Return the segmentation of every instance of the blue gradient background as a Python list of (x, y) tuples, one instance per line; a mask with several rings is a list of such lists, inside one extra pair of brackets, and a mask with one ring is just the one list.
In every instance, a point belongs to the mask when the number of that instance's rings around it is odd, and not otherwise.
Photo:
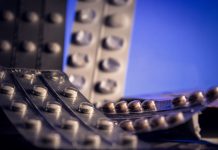
[[(136, 4), (134, 24), (132, 35), (131, 47), (129, 54), (129, 63), (126, 82), (125, 96), (135, 96), (143, 94), (182, 90), (203, 89), (218, 85), (218, 63), (217, 59), (218, 55), (218, 0), (137, 0)], [(73, 1), (70, 10), (75, 9), (75, 1)]]

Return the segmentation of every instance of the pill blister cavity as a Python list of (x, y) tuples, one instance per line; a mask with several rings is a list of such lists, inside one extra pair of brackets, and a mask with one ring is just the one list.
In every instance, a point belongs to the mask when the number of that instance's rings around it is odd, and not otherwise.
[(60, 144), (60, 135), (56, 133), (50, 133), (43, 135), (40, 140), (43, 145), (43, 146), (47, 147), (48, 145), (48, 147), (57, 148)]
[(64, 120), (62, 124), (62, 128), (66, 130), (73, 132), (71, 133), (76, 133), (78, 130), (79, 126), (79, 122), (76, 120), (70, 119), (68, 120)]
[(89, 62), (89, 58), (87, 54), (79, 53), (73, 53), (75, 54), (71, 54), (68, 59), (69, 59), (68, 62), (69, 65), (73, 67), (85, 67)]
[(141, 106), (141, 102), (138, 100), (134, 100), (128, 103), (128, 105), (129, 111), (134, 112), (141, 112), (143, 110)]
[(74, 100), (77, 98), (78, 92), (75, 88), (71, 87), (67, 87), (62, 91), (64, 92), (62, 92), (65, 97), (70, 98)]
[(182, 112), (180, 112), (171, 114), (169, 116), (168, 115), (166, 119), (169, 125), (177, 125), (183, 123), (185, 120), (184, 116)]
[(106, 118), (100, 118), (97, 122), (97, 127), (98, 129), (108, 131), (112, 131), (114, 126), (114, 123), (110, 120)]
[(123, 130), (131, 132), (135, 131), (135, 129), (132, 121), (130, 120), (124, 120), (120, 122), (119, 125)]
[(50, 73), (45, 73), (45, 77), (48, 79), (52, 81), (57, 82), (60, 84), (64, 83), (65, 79), (63, 75), (57, 72), (48, 72)]
[(53, 12), (54, 13), (50, 13), (48, 16), (48, 20), (52, 23), (57, 24), (61, 24), (63, 22), (63, 18), (61, 14), (59, 13)]
[(37, 48), (36, 44), (34, 42), (30, 41), (25, 41), (21, 42), (21, 43), (20, 47), (21, 45), (21, 50), (24, 52), (35, 52)]
[(150, 124), (152, 128), (157, 129), (164, 129), (168, 127), (168, 125), (164, 116), (156, 116), (150, 119)]
[(97, 83), (95, 87), (96, 92), (103, 94), (108, 94), (112, 93), (116, 90), (117, 86), (117, 85), (116, 81), (109, 79), (105, 79), (107, 80), (103, 80), (98, 82)]
[(0, 92), (1, 94), (5, 94), (9, 96), (12, 96), (14, 94), (15, 90), (15, 89), (14, 85), (6, 83), (2, 83), (0, 86)]
[(102, 110), (106, 113), (115, 113), (116, 111), (115, 106), (113, 102), (109, 102), (105, 103), (102, 107)]
[(31, 130), (35, 132), (39, 132), (42, 126), (42, 124), (41, 120), (37, 119), (28, 119), (25, 121), (25, 125), (26, 129)]
[(122, 48), (124, 44), (124, 40), (122, 38), (115, 36), (110, 36), (106, 37), (103, 41), (103, 47), (109, 50), (118, 50)]
[(35, 74), (31, 73), (24, 73), (20, 76), (23, 78), (27, 80), (33, 80), (35, 78)]
[(81, 30), (83, 31), (79, 31), (73, 34), (73, 40), (74, 44), (80, 45), (81, 46), (85, 46), (90, 44), (92, 40), (92, 38), (93, 38), (91, 33), (87, 31), (85, 31)]
[(78, 112), (79, 111), (80, 113), (87, 114), (93, 114), (94, 112), (94, 106), (90, 103), (86, 102), (82, 102), (79, 106)]
[(29, 11), (31, 12), (25, 12), (23, 16), (24, 20), (27, 22), (31, 23), (35, 23), (39, 21), (39, 17), (37, 13), (33, 11)]
[(151, 131), (151, 129), (150, 124), (148, 120), (143, 118), (139, 118), (141, 119), (136, 119), (134, 122), (134, 127), (136, 130), (137, 131), (141, 131), (146, 132)]
[(1, 40), (0, 43), (0, 52), (6, 52), (10, 51), (12, 47), (11, 43), (7, 40)]
[(78, 22), (85, 23), (89, 23), (93, 22), (96, 16), (96, 12), (94, 10), (90, 9), (81, 9), (83, 10), (79, 10), (76, 14), (76, 19)]
[(115, 104), (117, 105), (115, 107), (117, 112), (120, 113), (128, 113), (129, 112), (128, 105), (126, 101), (121, 101)]
[(20, 113), (25, 114), (27, 109), (27, 104), (26, 104), (22, 102), (13, 102), (11, 106), (11, 110), (14, 112), (16, 112)]
[(213, 88), (208, 90), (206, 95), (209, 100), (216, 100), (218, 97), (218, 87)]
[(129, 148), (136, 148), (138, 143), (138, 139), (136, 135), (124, 135), (120, 137), (120, 144), (123, 146), (125, 146)]
[(60, 104), (54, 103), (47, 103), (45, 109), (46, 112), (55, 114), (59, 115), (60, 113), (62, 108)]
[(84, 77), (79, 75), (71, 75), (70, 74), (69, 79), (73, 86), (79, 90), (81, 90), (84, 86), (86, 81)]
[(186, 96), (182, 96), (184, 95), (177, 97), (172, 100), (172, 103), (174, 107), (182, 107), (187, 106), (187, 100)]
[(60, 53), (61, 49), (60, 43), (59, 45), (57, 42), (50, 42), (48, 43), (47, 43), (45, 47), (47, 52), (55, 54)]
[(196, 103), (203, 103), (205, 100), (204, 94), (202, 92), (198, 91), (199, 92), (194, 92), (194, 93), (190, 95), (189, 100), (189, 101), (191, 104)]
[(44, 97), (48, 96), (47, 95), (47, 88), (41, 85), (34, 85), (32, 92), (35, 96)]
[(127, 15), (123, 14), (115, 14), (108, 16), (106, 19), (106, 25), (110, 27), (117, 28), (119, 28), (127, 26), (129, 23), (129, 17), (128, 19)]
[(83, 144), (84, 146), (88, 146), (90, 149), (90, 147), (94, 148), (98, 148), (99, 147), (101, 143), (101, 139), (99, 135), (87, 135), (84, 139)]
[(144, 100), (141, 105), (142, 105), (142, 106), (145, 111), (149, 110), (147, 111), (156, 111), (157, 109), (156, 104), (154, 100), (148, 100), (150, 101)]
[(12, 11), (8, 10), (4, 10), (1, 12), (1, 16), (0, 16), (2, 21), (10, 22), (14, 21), (15, 17)]
[(105, 72), (115, 72), (120, 68), (120, 64), (117, 60), (112, 58), (108, 58), (108, 59), (101, 60), (100, 63), (100, 69)]

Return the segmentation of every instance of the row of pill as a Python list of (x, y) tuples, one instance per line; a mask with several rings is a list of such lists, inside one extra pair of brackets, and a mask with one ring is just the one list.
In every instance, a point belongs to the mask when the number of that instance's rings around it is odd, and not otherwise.
[[(60, 145), (60, 141), (61, 139), (59, 134), (57, 133), (49, 133), (40, 137), (39, 139), (41, 143), (52, 147)], [(24, 128), (29, 131), (33, 131), (34, 133), (38, 134), (42, 128), (42, 122), (40, 119), (30, 118), (25, 120), (24, 124)], [(101, 139), (99, 135), (94, 134), (90, 134), (85, 136), (82, 142), (78, 143), (84, 146), (88, 146), (94, 148), (98, 148), (101, 144)], [(122, 146), (132, 147), (136, 147), (137, 145), (137, 137), (133, 135), (128, 135), (126, 134), (125, 136), (121, 136), (118, 144)], [(66, 120), (61, 124), (61, 129), (69, 131), (73, 134), (77, 133), (79, 126), (79, 122), (75, 120)], [(13, 102), (11, 106), (11, 111), (12, 111), (18, 114), (18, 112), (20, 116), (24, 116), (24, 114), (27, 110), (27, 104), (20, 102)], [(105, 130), (110, 130), (112, 125), (111, 122), (107, 122), (106, 120), (99, 120), (99, 124), (97, 126), (98, 129)], [(56, 105), (57, 106), (50, 104), (52, 105), (49, 105), (46, 111), (49, 112), (56, 112), (60, 110), (60, 107)]]
[(97, 48), (99, 44), (98, 42), (100, 30), (102, 23), (102, 17), (101, 17), (104, 6), (105, 0), (101, 0), (103, 1), (78, 1), (75, 16), (75, 20), (73, 29), (72, 34), (71, 46), (69, 50), (69, 54), (68, 54), (66, 70), (65, 71), (69, 76), (71, 83), (82, 92), (85, 97), (90, 98), (90, 91), (92, 86), (91, 86), (93, 78), (93, 73), (96, 66), (94, 65), (97, 53)]
[[(121, 101), (117, 103), (109, 102), (105, 104), (102, 106), (102, 110), (106, 113), (112, 113), (110, 114), (121, 113), (133, 113), (137, 112), (154, 111), (168, 110), (169, 109), (169, 105), (171, 105), (170, 109), (177, 108), (186, 107), (198, 104), (203, 104), (207, 101), (205, 100), (213, 100), (217, 98), (218, 96), (218, 87), (215, 87), (215, 88), (208, 90), (209, 91), (205, 94), (202, 93), (204, 92), (195, 92), (191, 94), (188, 98), (185, 96), (181, 96), (177, 97), (172, 100), (164, 101), (164, 102), (152, 100), (145, 100), (141, 102), (141, 100), (134, 100), (129, 102), (125, 101)], [(160, 103), (159, 106), (157, 106), (157, 103)], [(168, 104), (165, 103), (168, 102)]]
[[(30, 23), (35, 23), (39, 22), (40, 18), (40, 14), (37, 14), (37, 13), (33, 11), (31, 11), (23, 13), (22, 17), (23, 21)], [(14, 11), (8, 10), (2, 10), (0, 14), (0, 20), (4, 21), (2, 22), (7, 22), (7, 23), (15, 21), (16, 14), (14, 13), (12, 12)], [(54, 12), (52, 12), (48, 14), (46, 18), (47, 21), (54, 24), (59, 24), (63, 23), (63, 17), (60, 13)]]
[(133, 18), (134, 0), (118, 1), (112, 0), (105, 3), (105, 8), (103, 13), (104, 23), (101, 29), (101, 38), (99, 42), (101, 43), (98, 49), (98, 56), (96, 60), (96, 66), (98, 66), (95, 71), (93, 84), (94, 87), (91, 92), (91, 100), (98, 102), (105, 100), (111, 100), (115, 99), (116, 100), (120, 98), (123, 94), (127, 62), (128, 49), (129, 45), (131, 26), (132, 23), (131, 20)]
[[(112, 122), (106, 118), (102, 118), (97, 121), (96, 128), (100, 130), (109, 131), (111, 131), (112, 130), (114, 126), (113, 122)], [(62, 129), (70, 130), (71, 133), (73, 133), (77, 132), (79, 125), (78, 121), (74, 120), (65, 120), (61, 123), (63, 124), (60, 126)], [(53, 103), (46, 103), (46, 106), (45, 106), (43, 111), (47, 112), (45, 113), (55, 114), (57, 115), (61, 113), (62, 109), (62, 107), (60, 104), (51, 102)], [(12, 111), (22, 114), (22, 116), (25, 115), (27, 108), (27, 104), (22, 102), (16, 102), (16, 101), (12, 103), (11, 107), (10, 107)], [(15, 90), (15, 86), (11, 84), (2, 83), (0, 87), (0, 93), (7, 95), (11, 97), (12, 95), (16, 93)], [(91, 114), (95, 111), (92, 105), (93, 104), (82, 102), (78, 109), (78, 112), (86, 114)], [(38, 97), (43, 97), (47, 95), (47, 91), (44, 87), (40, 85), (41, 86), (35, 85), (37, 86), (33, 86), (33, 89), (31, 93), (32, 94)], [(40, 127), (41, 126), (39, 122), (41, 121), (33, 120), (29, 120), (26, 126), (27, 126), (28, 129), (35, 129), (36, 127), (38, 131)], [(72, 93), (68, 91), (69, 92), (64, 92), (63, 96), (67, 96), (68, 98), (72, 98)], [(125, 142), (120, 142), (124, 145), (129, 145), (129, 143)], [(46, 134), (46, 137), (42, 137), (44, 138), (48, 138)], [(54, 143), (50, 141), (49, 143)]]
[[(60, 135), (56, 133), (49, 133), (39, 138), (40, 142), (42, 142), (42, 144), (48, 145), (53, 147), (53, 146), (57, 147), (60, 143)], [(82, 142), (78, 142), (84, 146), (88, 146), (94, 148), (99, 148), (99, 147), (101, 144), (101, 139), (99, 135), (91, 134), (85, 136)], [(24, 126), (29, 132), (30, 130), (36, 133), (39, 133), (42, 127), (42, 121), (39, 119), (34, 119), (29, 119), (25, 120), (24, 125)], [(66, 120), (62, 122), (61, 128), (64, 130), (66, 130), (73, 134), (77, 133), (78, 129), (80, 125), (79, 125), (78, 121), (74, 120)], [(135, 147), (137, 143), (137, 137), (133, 135), (124, 135), (126, 136), (121, 136), (120, 139), (119, 144), (123, 146), (133, 147), (134, 146)], [(11, 107), (11, 110), (14, 112), (22, 114), (27, 110), (27, 105), (24, 103), (18, 102), (14, 102)], [(111, 122), (107, 122), (106, 120), (100, 120), (98, 126), (97, 124), (98, 129), (105, 130), (110, 130), (111, 126)], [(47, 109), (47, 112), (58, 112), (56, 111), (60, 109), (55, 109), (53, 108), (58, 108), (53, 106), (55, 105), (50, 105)], [(107, 124), (109, 123), (110, 125)]]
[[(29, 53), (36, 52), (37, 48), (37, 44), (36, 43), (32, 41), (27, 40), (25, 41), (20, 42), (19, 47), (19, 49), (20, 51)], [(60, 45), (56, 42), (50, 42), (43, 45), (45, 52), (52, 53), (60, 53), (60, 52), (62, 49)], [(6, 52), (12, 50), (12, 46), (13, 47), (11, 42), (7, 40), (1, 40), (0, 43), (0, 51), (4, 51)]]
[(165, 129), (173, 127), (177, 125), (179, 125), (185, 122), (186, 119), (185, 118), (182, 112), (177, 112), (179, 113), (173, 113), (169, 115), (165, 116), (155, 116), (148, 119), (149, 118), (140, 118), (133, 121), (134, 120), (124, 120), (120, 122), (119, 121), (119, 126), (126, 131), (133, 132), (151, 132), (153, 131)]

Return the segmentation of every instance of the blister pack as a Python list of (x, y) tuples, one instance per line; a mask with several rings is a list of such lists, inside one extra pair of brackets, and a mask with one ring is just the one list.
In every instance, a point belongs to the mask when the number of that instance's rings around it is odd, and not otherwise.
[(95, 103), (105, 100), (118, 100), (123, 94), (125, 82), (125, 77), (127, 65), (128, 52), (132, 23), (135, 0), (79, 0), (77, 5), (75, 21), (72, 33), (72, 41), (65, 71), (69, 76), (71, 81), (90, 101)]
[[(211, 130), (216, 131), (215, 128), (210, 129), (215, 125), (210, 121), (208, 121), (209, 118), (214, 116), (215, 117), (217, 113), (208, 113), (209, 106), (213, 106), (217, 103), (218, 93), (218, 86), (205, 92), (201, 91), (192, 92), (188, 93), (187, 91), (184, 95), (180, 95), (171, 93), (171, 94), (162, 98), (159, 96), (160, 99), (124, 99), (116, 103), (110, 102), (105, 103), (100, 109), (110, 118), (116, 122), (123, 129), (132, 133), (135, 133), (143, 137), (143, 139), (150, 140), (154, 140), (160, 139), (164, 140), (169, 139), (195, 139), (208, 141), (212, 143), (218, 144), (217, 140), (218, 138), (218, 134), (211, 134)], [(167, 97), (171, 97), (171, 99), (166, 99)], [(208, 111), (203, 111), (206, 109)]]
[(137, 136), (124, 131), (108, 118), (100, 111), (95, 108), (78, 90), (74, 88), (65, 74), (59, 71), (44, 71), (20, 69), (10, 69), (2, 68), (0, 71), (1, 76), (0, 77), (0, 105), (6, 115), (16, 128), (23, 136), (28, 141), (34, 145), (41, 148), (80, 149), (118, 149), (149, 148), (149, 144), (137, 139)]
[(62, 69), (62, 63), (63, 59), (65, 27), (66, 0), (2, 0), (0, 2), (0, 65), (7, 67), (37, 68), (46, 69)]

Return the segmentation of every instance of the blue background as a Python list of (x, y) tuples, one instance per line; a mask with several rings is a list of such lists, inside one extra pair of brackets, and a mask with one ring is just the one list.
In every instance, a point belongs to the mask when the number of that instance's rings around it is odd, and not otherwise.
[[(127, 74), (125, 96), (135, 96), (143, 94), (164, 92), (169, 91), (173, 91), (199, 89), (203, 89), (218, 85), (218, 70), (217, 66), (218, 48), (218, 0), (137, 0), (136, 3), (134, 24), (131, 45), (129, 53), (129, 61)], [(68, 14), (74, 12), (71, 10), (75, 9), (75, 1), (71, 1), (68, 10)]]

